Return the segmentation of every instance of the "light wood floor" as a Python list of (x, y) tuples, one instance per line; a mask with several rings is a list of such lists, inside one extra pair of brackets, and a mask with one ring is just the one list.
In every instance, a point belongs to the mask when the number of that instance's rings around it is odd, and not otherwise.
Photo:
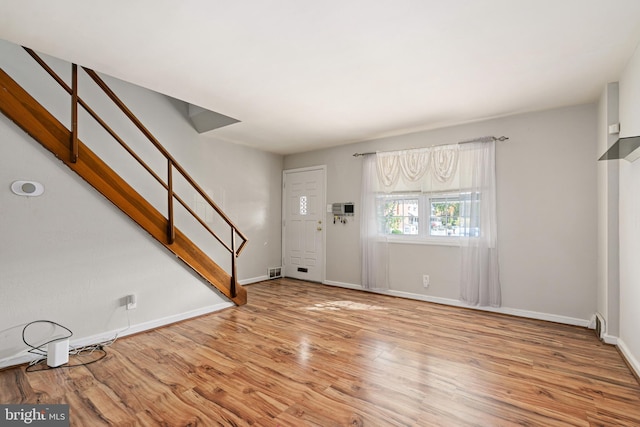
[(248, 286), (249, 304), (119, 340), (107, 350), (107, 358), (85, 367), (25, 373), (25, 366), (0, 371), (0, 403), (69, 403), (72, 426), (135, 425), (382, 426), (640, 426), (640, 386), (614, 347), (600, 343), (591, 330), (401, 299), (285, 279)]

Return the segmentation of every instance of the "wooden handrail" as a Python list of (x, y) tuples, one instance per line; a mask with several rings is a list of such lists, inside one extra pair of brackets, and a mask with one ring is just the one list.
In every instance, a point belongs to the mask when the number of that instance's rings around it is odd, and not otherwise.
[(171, 160), (174, 167), (184, 178), (207, 202), (230, 227), (246, 242), (246, 237), (231, 220), (207, 194), (160, 143), (109, 87), (94, 71), (85, 67), (82, 67), (85, 71), (105, 93), (138, 128), (163, 155), (166, 159)]
[[(87, 73), (106, 93), (118, 107), (126, 109), (127, 112), (123, 111), (166, 158), (172, 160), (175, 167), (194, 188), (205, 200), (225, 221), (231, 228), (235, 229), (237, 233), (243, 240), (237, 250), (237, 255), (240, 255), (248, 239), (208, 195), (201, 188), (146, 128), (97, 74), (93, 70), (83, 67)], [(78, 103), (133, 157), (160, 183), (167, 189), (166, 183), (120, 138), (82, 98), (78, 97)], [(71, 95), (73, 91), (42, 58), (30, 48), (23, 47), (36, 62), (62, 87)], [(193, 216), (197, 216), (194, 212), (190, 212)], [(113, 99), (117, 98), (117, 102)]]
[[(83, 100), (78, 96), (78, 86), (77, 65), (72, 63), (72, 87), (68, 86), (64, 80), (37, 54), (31, 49), (24, 47), (27, 52), (72, 98), (71, 125), (71, 161), (76, 163), (78, 156), (78, 147), (77, 106), (81, 105), (89, 114), (96, 121), (167, 191), (167, 208), (168, 212), (167, 239), (168, 244), (172, 244), (175, 238), (174, 211), (173, 204), (174, 198), (232, 255), (231, 266), (231, 281), (230, 290), (233, 298), (237, 295), (236, 285), (237, 281), (236, 270), (236, 259), (245, 247), (248, 239), (231, 220), (164, 147), (120, 99), (96, 72), (86, 67), (81, 67), (96, 84), (143, 134), (167, 160), (167, 183), (129, 146), (125, 143), (109, 125)], [(231, 229), (231, 244), (229, 245), (220, 238), (203, 219), (193, 211), (181, 197), (174, 193), (173, 186), (173, 174), (174, 168), (185, 180), (216, 212), (227, 224)], [(236, 235), (243, 240), (236, 248)]]
[[(155, 178), (157, 182), (164, 186), (165, 189), (168, 189), (167, 184), (159, 177), (157, 173), (144, 162), (124, 141), (104, 121), (82, 98), (78, 97), (78, 103), (90, 114), (93, 119), (97, 121), (106, 132), (111, 136), (149, 173)], [(31, 49), (23, 47), (36, 62), (64, 89), (72, 96), (72, 88), (70, 87)]]

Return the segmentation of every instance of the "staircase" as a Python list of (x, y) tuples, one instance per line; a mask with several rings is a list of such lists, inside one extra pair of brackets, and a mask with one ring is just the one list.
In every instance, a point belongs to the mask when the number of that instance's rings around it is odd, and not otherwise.
[[(84, 69), (93, 80), (151, 142), (167, 160), (167, 179), (164, 180), (127, 146), (125, 142), (77, 95), (77, 66), (73, 65), (71, 88), (51, 70), (34, 51), (24, 48), (72, 97), (72, 130), (68, 129), (9, 76), (4, 70), (0, 67), (0, 111), (91, 185), (205, 280), (238, 305), (246, 304), (246, 290), (237, 283), (236, 260), (248, 240), (221, 210), (152, 135), (93, 70)], [(167, 190), (167, 216), (160, 212), (83, 143), (77, 137), (77, 113), (78, 105), (82, 106), (97, 122)], [(174, 202), (179, 202), (214, 239), (228, 251), (231, 257), (231, 272), (226, 272), (174, 225)], [(203, 219), (196, 214), (173, 189), (173, 177), (176, 173), (181, 175), (230, 228), (230, 239), (226, 240), (218, 236)], [(238, 236), (242, 242), (236, 246)]]

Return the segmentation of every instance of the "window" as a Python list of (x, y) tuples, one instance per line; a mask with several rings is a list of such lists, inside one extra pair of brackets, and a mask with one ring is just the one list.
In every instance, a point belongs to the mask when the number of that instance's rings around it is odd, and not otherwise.
[(307, 215), (307, 196), (300, 196), (299, 203), (299, 214), (302, 215)]
[(381, 233), (386, 235), (413, 236), (425, 238), (435, 238), (468, 236), (475, 237), (479, 236), (479, 228), (474, 226), (475, 222), (470, 217), (470, 212), (477, 212), (477, 208), (472, 210), (473, 204), (479, 204), (479, 194), (472, 198), (470, 193), (432, 195), (424, 194), (394, 194), (377, 196), (378, 212)]
[(461, 201), (459, 196), (450, 196), (448, 197), (436, 197), (429, 199), (430, 213), (430, 219), (429, 236), (460, 236), (461, 221), (460, 216)]
[(381, 200), (381, 208), (385, 234), (412, 235), (419, 235), (419, 198), (407, 196), (391, 197), (384, 196)]

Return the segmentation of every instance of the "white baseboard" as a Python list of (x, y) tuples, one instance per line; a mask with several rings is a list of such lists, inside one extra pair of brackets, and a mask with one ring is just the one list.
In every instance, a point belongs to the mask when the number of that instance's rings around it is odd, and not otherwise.
[[(69, 345), (74, 348), (78, 348), (86, 346), (98, 344), (112, 339), (116, 336), (120, 338), (126, 336), (149, 330), (188, 319), (211, 313), (233, 306), (233, 302), (222, 302), (217, 304), (170, 316), (154, 320), (133, 325), (125, 329), (107, 331), (94, 335), (71, 340)], [(0, 368), (4, 368), (12, 366), (24, 364), (40, 358), (40, 357), (29, 353), (25, 350), (19, 354), (0, 360)]]
[(640, 377), (640, 363), (633, 355), (624, 342), (621, 338), (617, 338), (617, 347), (618, 347), (628, 363), (635, 372), (636, 376)]
[(323, 284), (345, 288), (359, 290), (366, 290), (360, 285), (356, 285), (347, 283), (324, 280)]
[(483, 311), (493, 312), (511, 315), (519, 317), (529, 318), (583, 327), (589, 327), (590, 323), (590, 319), (581, 319), (540, 312), (502, 307), (495, 308), (493, 307), (485, 307), (471, 306), (458, 300), (448, 298), (436, 297), (425, 295), (393, 290), (378, 290), (366, 289), (359, 285), (330, 281), (326, 281), (324, 283), (330, 285), (382, 294), (435, 303), (452, 306), (468, 308)]
[(596, 317), (600, 317), (601, 318), (598, 313), (594, 313), (591, 317), (588, 327), (590, 329), (595, 329), (596, 327)]
[(263, 276), (261, 276), (253, 278), (243, 279), (238, 281), (239, 284), (244, 286), (250, 284), (259, 282), (267, 280), (270, 278), (266, 275)]

